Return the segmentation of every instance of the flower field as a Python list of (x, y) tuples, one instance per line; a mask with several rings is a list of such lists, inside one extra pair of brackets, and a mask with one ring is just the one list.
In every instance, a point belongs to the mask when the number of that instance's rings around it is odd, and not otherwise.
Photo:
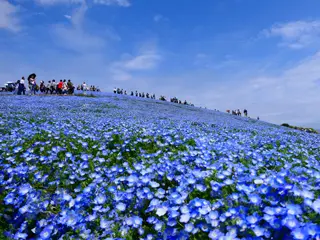
[(320, 239), (320, 135), (301, 132), (250, 119), (188, 106), (183, 106), (151, 100), (105, 94), (97, 98), (75, 97), (44, 97), (0, 96), (0, 239), (189, 239)]

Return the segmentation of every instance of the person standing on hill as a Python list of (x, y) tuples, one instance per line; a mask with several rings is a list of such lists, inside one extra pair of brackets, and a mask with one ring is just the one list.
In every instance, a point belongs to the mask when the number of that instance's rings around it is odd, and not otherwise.
[(68, 86), (65, 78), (63, 81), (62, 90), (62, 94), (67, 94), (68, 90)]
[(22, 92), (24, 96), (25, 94), (25, 89), (26, 91), (25, 83), (25, 79), (26, 78), (22, 77), (19, 83), (18, 90), (18, 95), (21, 95)]
[(47, 85), (46, 86), (46, 92), (44, 93), (48, 94), (51, 88), (51, 81), (49, 80)]
[(85, 82), (83, 82), (83, 84), (81, 86), (81, 90), (86, 91), (87, 91), (87, 87)]
[(69, 78), (67, 85), (68, 87), (68, 92), (69, 94), (73, 94), (74, 92), (74, 88), (73, 84)]
[(55, 79), (53, 79), (51, 84), (50, 87), (50, 92), (52, 95), (54, 91), (56, 95), (57, 93), (57, 82), (56, 84)]
[(58, 94), (62, 94), (63, 82), (61, 79), (57, 86)]
[(40, 92), (44, 93), (46, 88), (45, 85), (44, 81), (41, 81), (40, 84)]
[(28, 85), (32, 87), (30, 87), (31, 92), (31, 96), (32, 94), (36, 95), (36, 81), (35, 77), (36, 79), (35, 75), (33, 76), (29, 79), (30, 84)]

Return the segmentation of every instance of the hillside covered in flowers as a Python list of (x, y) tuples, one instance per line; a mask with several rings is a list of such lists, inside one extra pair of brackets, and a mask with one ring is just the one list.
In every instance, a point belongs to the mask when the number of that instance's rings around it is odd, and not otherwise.
[(151, 100), (109, 95), (93, 98), (69, 96), (62, 97), (50, 96), (43, 97), (1, 96), (0, 101), (0, 239), (169, 239), (320, 239), (320, 138), (318, 134), (311, 134), (250, 119), (198, 108)]

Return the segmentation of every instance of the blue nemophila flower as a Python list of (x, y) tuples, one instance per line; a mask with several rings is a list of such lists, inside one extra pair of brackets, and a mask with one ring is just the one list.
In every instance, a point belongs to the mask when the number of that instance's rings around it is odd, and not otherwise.
[(20, 186), (19, 189), (19, 194), (23, 196), (24, 195), (25, 195), (30, 191), (31, 191), (32, 188), (30, 184), (24, 184)]
[(61, 224), (64, 224), (70, 227), (73, 227), (74, 226), (81, 220), (79, 215), (74, 211), (71, 211), (67, 212), (63, 212), (62, 215), (59, 220)]
[(194, 227), (195, 226), (191, 223), (189, 223), (185, 225), (185, 231), (190, 233), (191, 232), (193, 231)]
[(210, 216), (208, 217), (212, 220), (218, 219), (219, 218), (219, 214), (218, 211), (211, 211), (208, 216)]
[(309, 235), (308, 235), (307, 231), (306, 231), (302, 228), (296, 228), (291, 232), (293, 233), (291, 233), (294, 239), (299, 240), (303, 240), (308, 239)]
[(154, 229), (157, 231), (161, 231), (161, 230), (164, 225), (165, 224), (161, 221), (157, 221), (154, 226)]
[(316, 212), (320, 214), (320, 199), (318, 199), (314, 201), (312, 205), (312, 207), (314, 210)]
[(261, 227), (256, 226), (252, 229), (253, 231), (257, 237), (261, 237), (264, 236), (265, 232), (265, 229)]
[(254, 205), (259, 205), (261, 202), (261, 197), (260, 199), (259, 195), (255, 194), (250, 194), (248, 197), (251, 203), (256, 204)]
[(305, 224), (303, 228), (305, 232), (306, 231), (311, 237), (315, 237), (316, 235), (320, 235), (320, 226), (312, 223), (308, 223), (306, 224)]
[(201, 192), (207, 191), (206, 190), (206, 186), (205, 186), (201, 184), (196, 184), (196, 189)]
[(9, 193), (4, 199), (5, 204), (8, 204), (6, 205), (10, 204), (14, 204), (15, 196), (13, 193)]
[(302, 210), (300, 206), (301, 205), (292, 204), (288, 204), (286, 208), (287, 208), (287, 213), (291, 215), (298, 215), (302, 214)]
[(258, 178), (254, 180), (254, 183), (258, 185), (265, 183), (264, 182), (264, 180), (259, 178)]
[(30, 207), (29, 205), (25, 205), (19, 209), (19, 212), (22, 214), (24, 214), (29, 211)]
[(132, 219), (132, 223), (133, 227), (137, 228), (141, 226), (143, 220), (141, 220), (143, 219), (137, 216), (133, 216)]
[(68, 193), (64, 192), (62, 195), (62, 199), (65, 201), (69, 202), (72, 198)]
[(109, 227), (110, 226), (110, 222), (107, 220), (103, 218), (101, 218), (100, 221), (100, 228), (105, 229)]
[(231, 185), (235, 182), (234, 181), (230, 179), (226, 179), (224, 182), (225, 185)]
[(161, 185), (159, 183), (152, 181), (150, 182), (150, 186), (154, 188), (157, 188)]
[(276, 213), (275, 209), (271, 207), (265, 207), (264, 210), (265, 213), (271, 215), (275, 215)]
[(41, 239), (49, 239), (51, 236), (52, 232), (54, 228), (52, 225), (50, 225), (46, 226), (41, 232), (40, 235)]
[(20, 233), (20, 232), (16, 234), (15, 233), (14, 239), (27, 239), (28, 235), (29, 234), (24, 233)]
[(104, 194), (101, 194), (97, 195), (97, 196), (94, 201), (97, 205), (98, 204), (103, 205), (106, 201), (106, 196)]
[(127, 177), (127, 181), (130, 183), (135, 183), (139, 180), (137, 176), (135, 175), (129, 175), (131, 176)]
[(246, 219), (249, 224), (254, 225), (259, 221), (261, 217), (256, 213), (255, 213), (252, 215), (247, 217)]
[(169, 218), (168, 220), (168, 224), (167, 222), (168, 226), (172, 227), (176, 225), (177, 223), (177, 221), (173, 218)]
[(119, 202), (116, 206), (116, 209), (120, 211), (125, 211), (126, 209), (126, 204), (120, 202), (120, 204)]
[(169, 209), (165, 206), (160, 206), (159, 208), (158, 206), (156, 213), (158, 216), (162, 216), (166, 214), (168, 210)]
[(180, 222), (185, 223), (187, 223), (190, 219), (190, 214), (188, 213), (184, 213), (186, 214), (182, 214), (180, 217)]
[(314, 193), (310, 191), (306, 190), (302, 190), (301, 195), (302, 197), (310, 199), (314, 199)]
[(209, 236), (209, 238), (213, 240), (217, 240), (221, 238), (219, 237), (223, 237), (223, 232), (222, 234), (219, 230), (215, 229), (217, 230), (210, 231)]
[(98, 216), (94, 213), (95, 214), (89, 215), (86, 217), (86, 220), (90, 222), (95, 220), (97, 217)]
[(300, 224), (297, 219), (293, 216), (288, 215), (288, 217), (286, 217), (286, 218), (282, 220), (282, 224), (292, 230), (293, 229), (294, 229), (300, 226)]

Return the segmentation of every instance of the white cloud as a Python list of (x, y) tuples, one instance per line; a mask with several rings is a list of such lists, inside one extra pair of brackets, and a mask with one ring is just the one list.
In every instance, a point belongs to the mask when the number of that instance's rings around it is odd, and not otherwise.
[(80, 52), (98, 51), (99, 49), (105, 45), (105, 41), (101, 38), (97, 36), (91, 35), (86, 33), (83, 29), (70, 27), (66, 27), (62, 25), (54, 25), (53, 30), (54, 38), (56, 38), (57, 43), (64, 47), (75, 51)]
[(164, 21), (168, 21), (169, 19), (160, 14), (156, 14), (153, 18), (154, 21), (157, 22)]
[(234, 77), (238, 81), (226, 81), (215, 83), (205, 88), (210, 90), (201, 89), (203, 101), (208, 103), (207, 106), (211, 108), (218, 108), (223, 111), (227, 109), (248, 109), (251, 116), (255, 117), (259, 116), (264, 120), (279, 124), (286, 122), (290, 124), (315, 127), (320, 127), (320, 112), (316, 110), (320, 104), (320, 99), (319, 94), (320, 88), (318, 81), (320, 74), (320, 52), (304, 60), (292, 67), (281, 72), (275, 76), (271, 76), (266, 73), (249, 79), (239, 79), (236, 74)]
[(130, 0), (94, 0), (94, 3), (98, 4), (109, 5), (117, 5), (123, 7), (129, 7), (131, 5), (129, 1)]
[(123, 70), (116, 68), (111, 68), (110, 71), (111, 75), (112, 73), (113, 80), (120, 81), (126, 81), (131, 80), (133, 76), (129, 73)]
[(86, 0), (33, 0), (37, 3), (43, 5), (47, 5), (47, 6), (59, 4), (78, 4), (85, 3)]
[(114, 80), (125, 81), (123, 80), (128, 80), (132, 79), (132, 73), (135, 72), (147, 71), (155, 69), (158, 65), (162, 59), (162, 57), (159, 53), (154, 50), (143, 50), (136, 56), (127, 56), (126, 59), (112, 63), (109, 68)]
[[(87, 0), (33, 0), (37, 3), (41, 5), (52, 6), (52, 5), (65, 4), (86, 4)], [(123, 7), (129, 7), (131, 4), (129, 0), (92, 0), (92, 2), (96, 4), (109, 5), (109, 6), (113, 5), (117, 5)]]
[(282, 38), (282, 42), (280, 45), (289, 47), (294, 49), (298, 49), (306, 47), (319, 42), (320, 38), (320, 21), (296, 21), (294, 22), (284, 23), (280, 24), (276, 24), (269, 29), (263, 31), (263, 34), (268, 37), (278, 37)]
[(65, 18), (69, 19), (73, 18), (69, 15), (64, 15)]
[(159, 14), (158, 14), (154, 16), (154, 21), (157, 22), (161, 21), (163, 18), (163, 16)]
[(14, 32), (18, 32), (20, 29), (19, 21), (16, 15), (19, 9), (19, 8), (11, 4), (7, 1), (1, 0), (0, 3), (0, 28), (6, 29)]
[(62, 24), (58, 24), (53, 26), (52, 32), (54, 36), (53, 37), (57, 43), (64, 47), (78, 52), (83, 52), (81, 53), (99, 50), (105, 45), (105, 40), (97, 35), (87, 33), (83, 28), (83, 24), (85, 15), (88, 8), (86, 4), (82, 4), (81, 6), (73, 11), (72, 15), (67, 17), (71, 22), (73, 26), (66, 26)]
[(151, 52), (147, 52), (135, 57), (123, 63), (123, 67), (126, 69), (131, 70), (146, 70), (155, 68), (161, 59), (161, 56), (156, 53)]

